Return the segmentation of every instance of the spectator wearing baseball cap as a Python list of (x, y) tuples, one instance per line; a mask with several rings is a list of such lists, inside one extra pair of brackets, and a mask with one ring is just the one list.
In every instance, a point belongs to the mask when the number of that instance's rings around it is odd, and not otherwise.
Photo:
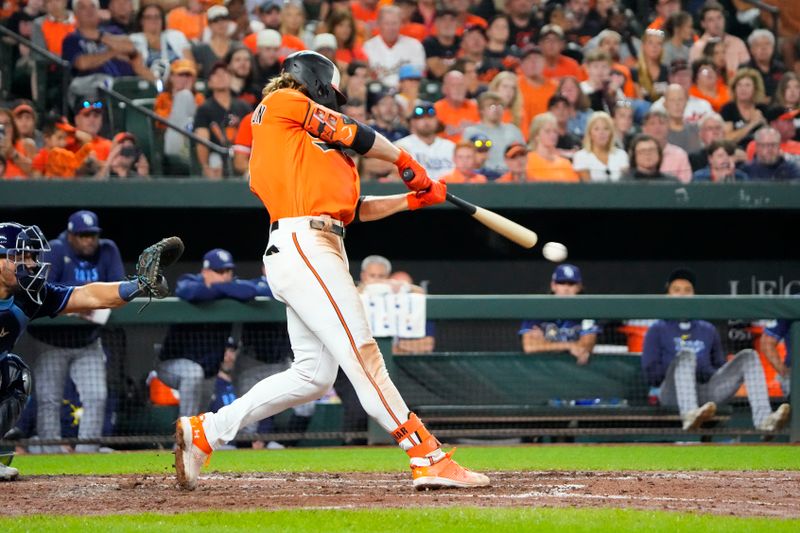
[(407, 64), (400, 67), (398, 72), (399, 82), (397, 99), (401, 106), (404, 115), (410, 114), (413, 107), (422, 102), (419, 98), (419, 92), (423, 73), (422, 69), (414, 65)]
[(32, 106), (27, 102), (23, 101), (14, 107), (12, 112), (15, 125), (19, 133), (20, 139), (30, 139), (37, 148), (41, 148), (44, 144), (41, 132), (36, 129), (36, 113)]
[(99, 135), (103, 127), (105, 108), (103, 102), (97, 99), (88, 98), (86, 99), (78, 99), (73, 106), (75, 126), (76, 130), (67, 147), (74, 152), (79, 153), (83, 147), (88, 145), (96, 160), (103, 161), (107, 159), (111, 149), (111, 140)]
[[(593, 320), (551, 319), (539, 320), (527, 320), (523, 322), (519, 331), (523, 352), (528, 353), (553, 352), (567, 352), (575, 358), (578, 365), (587, 364), (597, 340), (597, 336), (602, 330)], [(557, 266), (552, 273), (550, 283), (550, 292), (557, 297), (570, 297), (581, 293), (583, 289), (581, 270), (576, 265), (564, 263)]]
[(558, 80), (567, 76), (571, 76), (581, 81), (587, 78), (586, 74), (577, 62), (573, 59), (562, 54), (565, 47), (565, 39), (564, 32), (559, 25), (552, 24), (548, 24), (543, 26), (539, 34), (537, 44), (541, 50), (545, 63), (542, 74), (546, 79)]
[[(773, 105), (766, 108), (764, 112), (764, 117), (768, 125), (776, 130), (780, 135), (780, 152), (787, 159), (795, 163), (800, 163), (800, 142), (795, 140), (796, 133), (795, 120), (800, 113), (800, 109), (789, 110), (783, 106), (777, 105)], [(746, 147), (747, 160), (752, 161), (756, 152), (756, 143), (754, 139)]]
[(263, 87), (273, 78), (280, 74), (281, 66), (281, 61), (280, 50), (282, 39), (280, 33), (272, 29), (263, 29), (256, 33), (256, 48), (254, 52), (254, 65), (255, 77), (259, 85)]
[(232, 23), (227, 7), (220, 5), (213, 5), (208, 9), (207, 14), (209, 38), (206, 42), (201, 42), (194, 47), (193, 54), (199, 68), (201, 78), (206, 79), (210, 77), (212, 68), (218, 61), (223, 61), (227, 54), (237, 45), (230, 36), (229, 31)]
[(485, 166), (495, 172), (504, 173), (508, 170), (504, 161), (504, 149), (513, 142), (525, 143), (524, 138), (518, 127), (512, 124), (502, 123), (505, 108), (502, 97), (496, 93), (490, 92), (484, 92), (478, 99), (478, 103), (481, 122), (464, 130), (464, 136), (468, 138), (477, 133), (481, 133), (487, 136), (493, 143)]
[(311, 49), (317, 52), (334, 62), (336, 61), (336, 50), (338, 49), (337, 38), (331, 33), (321, 33), (314, 36)]
[[(194, 118), (194, 133), (221, 146), (228, 146), (233, 143), (241, 121), (251, 110), (250, 106), (239, 99), (233, 97), (231, 90), (231, 75), (226, 64), (222, 62), (216, 62), (210, 69), (207, 85), (212, 95), (198, 108)], [(207, 147), (197, 143), (196, 152), (205, 177), (216, 179), (221, 178), (227, 156), (216, 152), (211, 153)]]
[(107, 160), (96, 176), (99, 178), (141, 178), (149, 177), (149, 163), (146, 157), (138, 146), (136, 138), (132, 133), (126, 132), (120, 132), (114, 136), (111, 151)]
[(199, 42), (203, 37), (208, 24), (206, 13), (209, 3), (202, 0), (187, 0), (186, 6), (180, 6), (170, 10), (166, 19), (166, 28), (180, 31), (189, 41)]
[(455, 168), (451, 172), (439, 178), (449, 184), (456, 183), (486, 183), (489, 179), (477, 171), (477, 160), (476, 156), (477, 150), (473, 142), (467, 141), (461, 141), (455, 145), (454, 154), (454, 162)]
[(512, 143), (504, 150), (504, 160), (509, 170), (494, 182), (497, 183), (524, 183), (528, 181), (527, 168), (529, 151), (526, 145), (522, 143)]
[(436, 179), (450, 172), (454, 167), (453, 161), (455, 145), (454, 143), (437, 135), (440, 127), (434, 106), (429, 102), (422, 102), (412, 108), (409, 118), (411, 134), (395, 143), (398, 147), (407, 151), (424, 167), (431, 179)]
[(367, 107), (372, 117), (370, 124), (375, 130), (383, 135), (393, 143), (404, 137), (408, 136), (410, 132), (403, 124), (400, 106), (396, 99), (396, 91), (386, 88), (382, 86), (378, 86), (374, 92), (370, 86), (367, 101)]
[(369, 60), (369, 65), (376, 75), (385, 85), (397, 88), (399, 81), (399, 68), (406, 64), (414, 65), (421, 70), (425, 68), (425, 53), (422, 44), (415, 39), (400, 34), (402, 12), (398, 6), (387, 5), (380, 8), (377, 20), (378, 35), (366, 41), (362, 47)]
[[(160, 361), (156, 370), (159, 379), (172, 388), (180, 391), (179, 415), (184, 416), (201, 411), (210, 399), (203, 395), (203, 380), (217, 375), (225, 360), (226, 348), (233, 344), (228, 342), (233, 333), (231, 323), (211, 323), (207, 324), (176, 324), (169, 327), (159, 355)], [(258, 290), (255, 283), (234, 277), (235, 262), (231, 253), (223, 248), (216, 248), (204, 253), (200, 272), (196, 274), (185, 274), (179, 277), (174, 294), (183, 301), (194, 303), (231, 299), (243, 302), (251, 301), (257, 296)]]
[(32, 162), (33, 176), (39, 178), (71, 179), (77, 176), (79, 168), (85, 159), (91, 152), (91, 147), (87, 144), (76, 153), (67, 149), (69, 137), (75, 133), (75, 128), (68, 123), (65, 117), (53, 116), (46, 116), (42, 129), (44, 144)]
[(490, 181), (495, 180), (500, 177), (500, 174), (487, 168), (486, 165), (493, 142), (489, 137), (482, 133), (478, 132), (465, 138), (475, 146), (476, 150), (475, 156), (476, 158), (476, 167), (479, 173), (485, 175)]

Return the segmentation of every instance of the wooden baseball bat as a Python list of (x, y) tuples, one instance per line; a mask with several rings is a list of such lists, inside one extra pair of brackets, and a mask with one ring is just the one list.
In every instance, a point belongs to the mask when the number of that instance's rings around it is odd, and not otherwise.
[[(496, 213), (468, 202), (448, 192), (446, 195), (446, 200), (456, 206), (490, 229), (523, 247), (529, 249), (535, 246), (538, 240), (537, 234), (531, 230)], [(402, 175), (403, 181), (410, 181), (414, 176), (412, 169), (405, 169)]]

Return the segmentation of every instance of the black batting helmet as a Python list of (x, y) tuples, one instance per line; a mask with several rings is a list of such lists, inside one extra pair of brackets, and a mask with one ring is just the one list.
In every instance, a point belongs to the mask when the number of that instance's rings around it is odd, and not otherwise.
[(335, 110), (347, 102), (347, 97), (339, 90), (340, 76), (338, 68), (327, 58), (316, 52), (307, 50), (294, 53), (286, 57), (283, 63), (282, 71), (289, 74), (298, 82), (304, 85), (311, 99), (320, 104)]

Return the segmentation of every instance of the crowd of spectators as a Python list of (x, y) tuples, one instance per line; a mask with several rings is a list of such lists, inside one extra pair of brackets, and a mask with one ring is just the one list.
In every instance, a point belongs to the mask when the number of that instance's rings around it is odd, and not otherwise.
[[(156, 148), (168, 156), (196, 160), (204, 177), (213, 179), (246, 174), (250, 140), (248, 115), (260, 100), (263, 85), (280, 71), (281, 60), (297, 50), (312, 49), (334, 60), (342, 72), (341, 88), (350, 100), (341, 111), (372, 126), (418, 158), (433, 177), (459, 183), (562, 181), (570, 182), (787, 180), (799, 177), (800, 65), (795, 27), (800, 26), (800, 9), (782, 5), (778, 25), (738, 0), (339, 0), (209, 0), (28, 0), (4, 11), (6, 25), (71, 64), (69, 90), (49, 105), (56, 110), (65, 98), (73, 110), (68, 118), (29, 103), (34, 87), (21, 81), (37, 56), (24, 46), (13, 45), (15, 62), (8, 109), (0, 109), (0, 165), (5, 179), (86, 177), (100, 179), (148, 176), (154, 154), (138, 149), (135, 136), (118, 128), (99, 97), (98, 86), (112, 87), (119, 78), (136, 77), (158, 88), (153, 110), (165, 119), (225, 149), (217, 152), (159, 124)], [(398, 180), (392, 166), (360, 159), (353, 153), (364, 180)], [(56, 80), (61, 74), (53, 64), (50, 74)]]

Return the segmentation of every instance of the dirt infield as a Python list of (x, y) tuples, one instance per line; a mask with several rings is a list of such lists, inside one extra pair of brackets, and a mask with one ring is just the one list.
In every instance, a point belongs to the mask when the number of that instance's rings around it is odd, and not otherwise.
[(526, 471), (489, 473), (495, 486), (487, 489), (418, 492), (412, 488), (408, 475), (391, 473), (279, 473), (209, 474), (202, 477), (200, 487), (192, 493), (179, 490), (171, 476), (25, 476), (16, 482), (0, 484), (4, 502), (0, 514), (95, 514), (221, 510), (316, 508), (429, 507), (462, 506), (499, 507), (607, 507), (696, 512), (741, 516), (800, 517), (800, 472), (600, 472)]

